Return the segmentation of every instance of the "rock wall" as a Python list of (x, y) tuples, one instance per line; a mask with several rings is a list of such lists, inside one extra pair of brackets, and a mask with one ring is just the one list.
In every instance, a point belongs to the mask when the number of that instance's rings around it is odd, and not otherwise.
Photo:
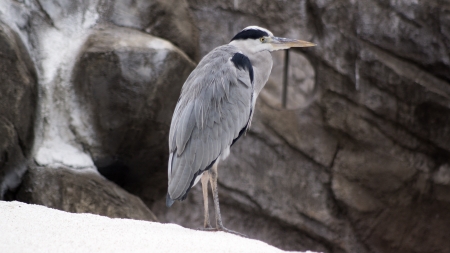
[[(219, 187), (225, 226), (285, 249), (298, 250), (308, 249), (326, 252), (447, 252), (450, 246), (447, 238), (450, 222), (449, 181), (450, 165), (450, 60), (450, 4), (446, 1), (260, 1), (256, 4), (248, 1), (224, 1), (190, 0), (189, 3), (200, 29), (200, 49), (202, 56), (216, 46), (228, 42), (235, 32), (249, 25), (259, 25), (270, 29), (277, 36), (299, 38), (317, 43), (317, 47), (291, 52), (288, 109), (281, 109), (281, 80), (283, 53), (274, 53), (275, 63), (271, 79), (259, 98), (251, 129), (233, 148), (229, 159), (219, 166)], [(172, 221), (191, 227), (198, 227), (202, 225), (201, 192), (197, 188), (184, 203), (178, 204), (167, 212), (160, 203), (153, 209), (161, 220)]]
[[(117, 217), (151, 220), (157, 219), (143, 202), (150, 204), (162, 196), (166, 186), (167, 138), (172, 112), (184, 81), (195, 66), (193, 59), (198, 58), (198, 35), (186, 2), (179, 2), (176, 8), (169, 8), (168, 1), (52, 1), (42, 0), (21, 2), (8, 0), (0, 3), (0, 167), (0, 198), (17, 200), (44, 205), (72, 212), (88, 212)], [(140, 199), (127, 192), (139, 194)]]

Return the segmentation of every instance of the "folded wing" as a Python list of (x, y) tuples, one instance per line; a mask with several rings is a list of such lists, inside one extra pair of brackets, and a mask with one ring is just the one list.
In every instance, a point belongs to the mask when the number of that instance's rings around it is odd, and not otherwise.
[(227, 45), (215, 49), (205, 56), (189, 77), (184, 85), (172, 119), (169, 137), (170, 156), (168, 170), (169, 181), (168, 196), (172, 200), (185, 198), (188, 191), (195, 184), (195, 180), (217, 160), (247, 128), (252, 111), (253, 81), (253, 68), (248, 58), (238, 52), (235, 47)]

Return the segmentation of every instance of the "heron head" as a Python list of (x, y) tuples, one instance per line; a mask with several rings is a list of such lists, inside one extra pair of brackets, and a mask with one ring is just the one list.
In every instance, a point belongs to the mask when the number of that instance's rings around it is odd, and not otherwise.
[(264, 28), (256, 26), (250, 26), (245, 28), (233, 37), (230, 43), (240, 48), (244, 48), (251, 51), (255, 52), (264, 51), (273, 51), (291, 48), (294, 47), (309, 47), (317, 45), (310, 42), (300, 40), (276, 37), (268, 30)]

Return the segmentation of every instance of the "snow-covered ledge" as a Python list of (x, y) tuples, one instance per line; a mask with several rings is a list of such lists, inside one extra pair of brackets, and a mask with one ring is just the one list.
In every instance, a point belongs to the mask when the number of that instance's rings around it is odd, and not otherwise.
[(19, 202), (8, 202), (0, 201), (0, 246), (6, 252), (135, 252), (217, 252), (267, 252), (274, 253), (283, 251), (260, 241), (245, 238), (222, 232), (207, 232), (188, 229), (174, 224), (163, 224), (155, 222), (140, 221), (128, 219), (113, 219), (102, 216), (90, 214), (77, 214), (65, 212), (38, 205), (31, 205)]

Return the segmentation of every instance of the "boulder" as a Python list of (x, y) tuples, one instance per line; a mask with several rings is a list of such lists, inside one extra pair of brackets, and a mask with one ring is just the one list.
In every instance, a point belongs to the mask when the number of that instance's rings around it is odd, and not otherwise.
[(34, 133), (33, 128), (35, 117), (37, 98), (37, 79), (33, 64), (26, 48), (19, 36), (8, 26), (0, 21), (0, 199), (2, 199), (7, 191), (15, 189), (20, 183), (21, 177), (26, 170), (26, 156), (29, 155), (32, 146)]
[(22, 202), (41, 205), (60, 210), (75, 213), (90, 213), (97, 214), (114, 218), (126, 218), (151, 221), (157, 221), (157, 218), (139, 198), (129, 193), (106, 179), (93, 169), (76, 170), (64, 167), (55, 168), (43, 167), (31, 167), (25, 175), (19, 191), (16, 196), (17, 200)]
[(148, 204), (161, 197), (167, 186), (167, 177), (166, 166), (168, 158), (168, 145), (167, 140), (172, 114), (183, 83), (195, 65), (181, 50), (164, 40), (133, 29), (110, 26), (105, 26), (92, 33), (79, 56), (74, 68), (73, 79), (78, 104), (83, 111), (83, 123), (95, 133), (87, 136), (81, 131), (77, 135), (93, 159), (96, 166), (102, 174), (132, 193), (137, 194)]
[(149, 1), (143, 0), (123, 0), (119, 1), (113, 1), (108, 5), (100, 3), (98, 6), (103, 19), (116, 25), (138, 29), (158, 37), (168, 40), (185, 52), (192, 60), (199, 60), (198, 31), (190, 11), (188, 4), (185, 0), (172, 0), (168, 1), (158, 0)]

